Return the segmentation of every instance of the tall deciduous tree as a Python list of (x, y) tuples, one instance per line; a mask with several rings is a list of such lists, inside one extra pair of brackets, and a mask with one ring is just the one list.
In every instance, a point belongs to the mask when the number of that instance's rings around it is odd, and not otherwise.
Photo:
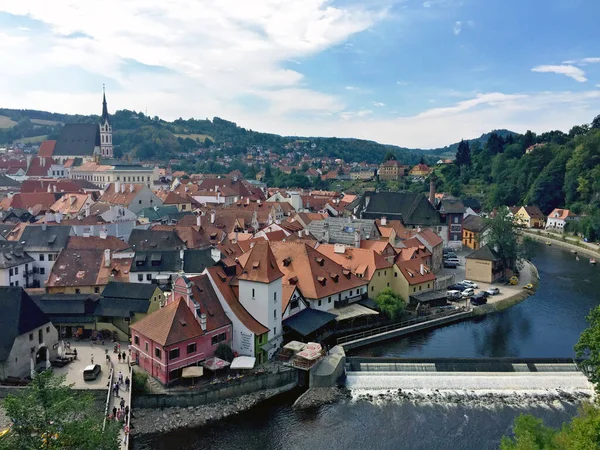
[(30, 385), (14, 395), (9, 395), (4, 401), (4, 408), (13, 425), (9, 434), (0, 439), (0, 450), (56, 449), (111, 450), (119, 448), (118, 435), (120, 426), (114, 421), (109, 421), (103, 432), (103, 409), (100, 409), (91, 395), (73, 391), (70, 386), (64, 385), (64, 377), (54, 376), (49, 370), (34, 377)]
[(456, 155), (456, 164), (461, 165), (470, 165), (471, 161), (470, 149), (468, 141), (461, 140), (461, 142), (459, 143)]
[(382, 290), (379, 295), (375, 299), (375, 301), (382, 312), (386, 314), (391, 320), (394, 320), (402, 315), (405, 309), (406, 304), (404, 300), (390, 288), (385, 288), (387, 289)]
[(583, 364), (586, 368), (587, 374), (590, 381), (596, 385), (598, 391), (600, 387), (600, 306), (591, 311), (587, 318), (589, 325), (587, 329), (583, 331), (575, 347), (577, 357), (584, 358), (585, 362)]
[(397, 158), (395, 154), (391, 151), (388, 151), (385, 155), (383, 161), (385, 162), (389, 160), (397, 160)]
[(516, 226), (508, 208), (500, 207), (493, 218), (487, 220), (488, 230), (487, 239), (488, 243), (498, 254), (506, 268), (516, 269), (521, 260), (532, 258), (532, 249), (531, 240), (526, 238), (520, 243), (516, 232)]

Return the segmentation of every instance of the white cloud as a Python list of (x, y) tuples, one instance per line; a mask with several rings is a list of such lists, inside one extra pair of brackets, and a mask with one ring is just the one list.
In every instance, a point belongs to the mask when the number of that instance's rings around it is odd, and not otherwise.
[(357, 90), (360, 88), (353, 86), (345, 86), (345, 90), (352, 91)]
[(585, 58), (577, 60), (573, 60), (563, 61), (562, 64), (570, 64), (585, 65), (589, 64), (600, 63), (600, 57), (587, 57), (589, 58)]
[(433, 4), (429, 1), (425, 1), (423, 4), (423, 7), (428, 8), (430, 8), (432, 5)]
[(362, 109), (354, 111), (345, 111), (340, 113), (340, 117), (344, 120), (349, 120), (357, 118), (363, 118), (371, 115), (373, 112), (372, 110)]
[(572, 65), (541, 65), (533, 68), (532, 69), (533, 72), (551, 73), (561, 74), (570, 77), (579, 82), (586, 82), (585, 72), (581, 69)]
[(373, 105), (377, 107), (382, 107), (386, 106), (386, 104), (382, 102), (379, 102), (375, 101), (371, 103), (373, 104)]
[(462, 22), (460, 21), (456, 21), (454, 25), (453, 31), (455, 35), (459, 35), (461, 33), (462, 29)]
[(408, 82), (404, 81), (397, 81), (397, 83), (396, 84), (400, 86), (407, 86), (408, 84)]

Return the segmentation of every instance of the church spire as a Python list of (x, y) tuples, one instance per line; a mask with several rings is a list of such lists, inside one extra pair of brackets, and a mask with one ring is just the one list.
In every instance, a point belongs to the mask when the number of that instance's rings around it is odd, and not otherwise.
[(103, 101), (102, 118), (102, 122), (103, 124), (108, 122), (109, 124), (109, 116), (107, 106), (106, 98), (105, 93), (105, 88), (103, 83)]

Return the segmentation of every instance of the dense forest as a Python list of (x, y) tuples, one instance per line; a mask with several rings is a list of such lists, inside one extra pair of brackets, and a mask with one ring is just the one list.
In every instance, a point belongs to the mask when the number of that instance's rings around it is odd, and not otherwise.
[(462, 142), (457, 146), (456, 163), (445, 167), (438, 172), (438, 188), (454, 195), (473, 196), (480, 198), (488, 209), (504, 205), (537, 205), (546, 215), (556, 208), (567, 208), (584, 217), (573, 226), (573, 231), (578, 232), (590, 239), (600, 239), (600, 115), (589, 124), (575, 126), (566, 134), (557, 130), (537, 135), (529, 131), (523, 135), (509, 135), (505, 137), (493, 133), (484, 145)]
[[(258, 132), (240, 127), (236, 123), (215, 117), (211, 120), (187, 119), (180, 118), (172, 122), (165, 121), (156, 116), (151, 117), (139, 112), (123, 110), (114, 113), (111, 117), (114, 133), (115, 153), (119, 156), (125, 155), (131, 158), (165, 160), (184, 157), (196, 151), (199, 147), (222, 146), (227, 142), (226, 155), (233, 157), (246, 153), (247, 148), (253, 146), (266, 148), (283, 155), (291, 150), (285, 146), (303, 140), (306, 144), (305, 148), (297, 148), (298, 151), (306, 151), (315, 157), (324, 156), (343, 159), (347, 162), (358, 162), (379, 163), (388, 151), (394, 152), (399, 159), (408, 164), (415, 164), (424, 156), (430, 162), (436, 161), (439, 157), (453, 152), (456, 145), (434, 150), (411, 149), (390, 145), (385, 145), (370, 140), (312, 137), (294, 137)], [(51, 139), (56, 138), (60, 129), (64, 123), (98, 123), (99, 116), (70, 115), (31, 110), (0, 109), (0, 117), (11, 122), (3, 127), (0, 119), (0, 145), (11, 144), (22, 139), (35, 137)], [(472, 141), (485, 141), (488, 135), (484, 135)], [(502, 136), (510, 132), (501, 130)], [(196, 158), (190, 157), (193, 163)]]

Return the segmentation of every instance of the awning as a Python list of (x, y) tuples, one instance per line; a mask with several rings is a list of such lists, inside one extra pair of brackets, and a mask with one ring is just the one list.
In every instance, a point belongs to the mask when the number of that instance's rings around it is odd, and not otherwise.
[(256, 358), (247, 356), (241, 356), (233, 359), (230, 366), (231, 369), (251, 369), (253, 368), (255, 364)]
[(306, 345), (307, 344), (297, 341), (291, 341), (285, 345), (284, 349), (293, 351), (294, 352), (298, 352), (303, 350)]
[(336, 320), (336, 316), (328, 312), (307, 308), (290, 317), (283, 322), (283, 325), (293, 330), (302, 336), (307, 336), (317, 331), (328, 324), (333, 322)]
[(336, 315), (336, 321), (340, 321), (354, 318), (363, 316), (374, 315), (378, 315), (379, 313), (371, 309), (365, 307), (359, 304), (355, 303), (350, 305), (338, 308), (330, 309), (329, 312)]
[(271, 342), (269, 342), (261, 346), (261, 349), (267, 352), (275, 347), (275, 343)]
[(182, 373), (182, 377), (185, 378), (191, 378), (202, 377), (203, 375), (203, 367), (199, 366), (192, 366), (184, 368), (183, 367)]
[(216, 357), (214, 357), (207, 360), (203, 363), (203, 366), (209, 370), (214, 371), (227, 367), (231, 364), (229, 362)]

